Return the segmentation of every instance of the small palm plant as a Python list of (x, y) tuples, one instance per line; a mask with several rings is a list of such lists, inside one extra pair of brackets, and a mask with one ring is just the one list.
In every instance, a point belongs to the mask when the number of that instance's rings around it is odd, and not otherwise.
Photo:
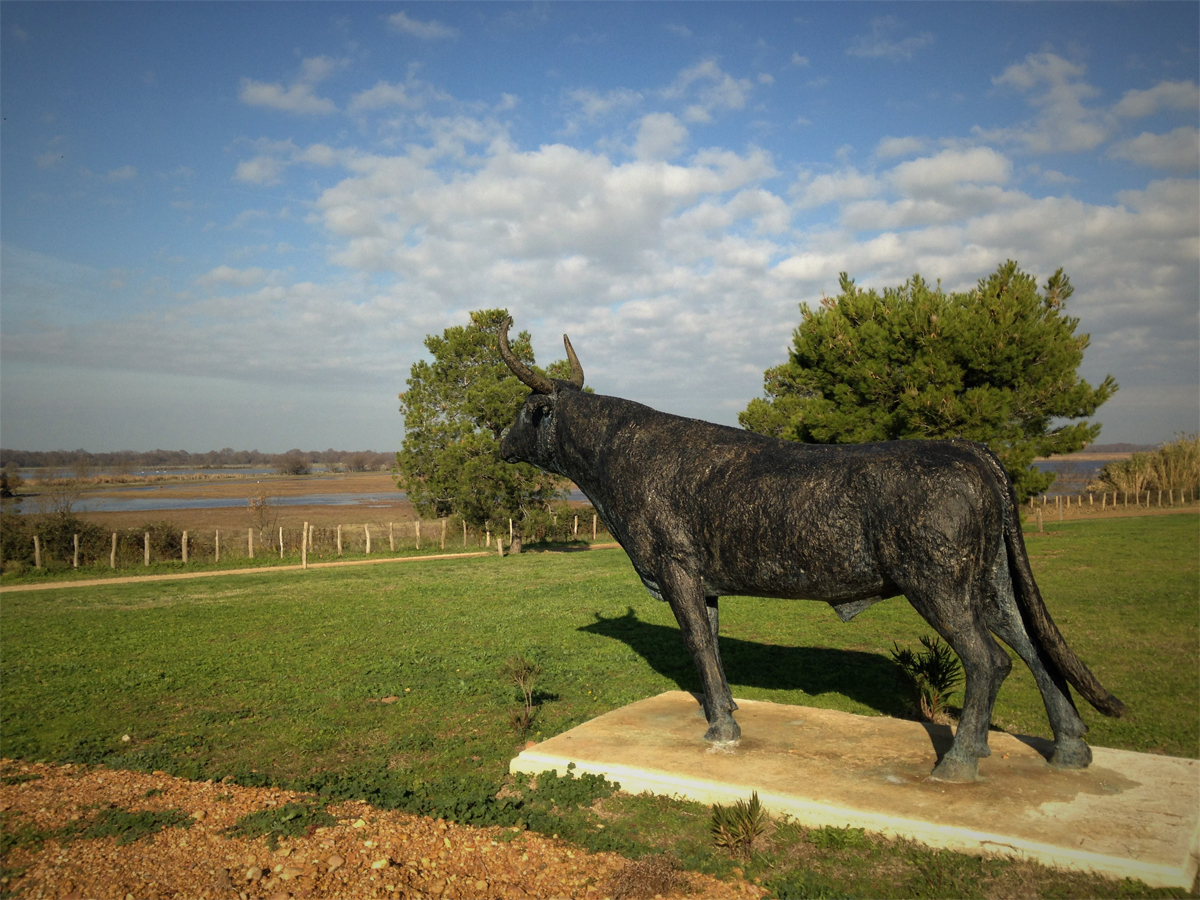
[(501, 671), (502, 676), (513, 683), (521, 690), (524, 701), (523, 709), (513, 714), (511, 720), (514, 730), (524, 734), (531, 727), (534, 716), (533, 689), (543, 671), (542, 667), (521, 656), (517, 655), (506, 660)]
[(755, 841), (765, 830), (768, 820), (767, 814), (761, 806), (757, 792), (753, 792), (749, 801), (740, 800), (729, 806), (713, 804), (710, 831), (717, 846), (748, 861)]
[(946, 725), (951, 721), (947, 708), (948, 701), (963, 680), (962, 665), (951, 648), (935, 637), (921, 636), (920, 641), (925, 650), (915, 654), (908, 648), (901, 650), (894, 642), (893, 659), (909, 678), (915, 690), (916, 702), (921, 715), (927, 721)]

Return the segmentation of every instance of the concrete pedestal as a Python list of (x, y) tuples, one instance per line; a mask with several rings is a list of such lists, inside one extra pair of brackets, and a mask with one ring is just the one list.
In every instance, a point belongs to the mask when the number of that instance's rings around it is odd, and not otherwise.
[(965, 852), (1019, 855), (1053, 866), (1088, 870), (1114, 877), (1133, 877), (1153, 887), (1191, 887), (1200, 858), (1200, 761), (1093, 747), (1094, 763), (1084, 771), (1057, 770), (1048, 766), (1049, 741), (991, 732), (991, 756), (980, 761), (980, 781), (970, 784), (948, 784), (927, 780), (936, 758), (950, 746), (950, 727), (738, 699), (742, 740), (717, 747), (702, 741), (706, 726), (694, 695), (676, 690), (618, 709), (522, 752), (511, 764), (510, 771), (533, 773), (575, 764), (578, 772), (601, 773), (630, 793), (650, 792), (708, 803), (747, 799), (753, 790), (773, 814), (787, 813), (807, 826), (851, 826)]

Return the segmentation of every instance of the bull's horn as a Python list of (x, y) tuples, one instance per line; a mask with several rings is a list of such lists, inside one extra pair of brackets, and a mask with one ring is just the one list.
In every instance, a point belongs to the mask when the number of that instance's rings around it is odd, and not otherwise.
[(564, 333), (563, 337), (566, 353), (571, 369), (570, 382), (576, 389), (582, 389), (584, 382), (584, 373), (581, 365), (574, 351), (568, 336)]
[(501, 324), (499, 335), (499, 351), (503, 360), (508, 367), (518, 378), (535, 393), (542, 394), (553, 394), (555, 390), (554, 382), (550, 379), (531, 370), (526, 366), (512, 353), (507, 336), (508, 329), (512, 323), (511, 318), (506, 318)]

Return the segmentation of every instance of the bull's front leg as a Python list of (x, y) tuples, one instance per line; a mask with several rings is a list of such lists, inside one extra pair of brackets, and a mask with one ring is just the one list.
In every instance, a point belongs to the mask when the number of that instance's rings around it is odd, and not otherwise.
[(704, 692), (704, 709), (709, 727), (704, 737), (709, 741), (722, 743), (740, 738), (740, 729), (732, 714), (735, 707), (720, 661), (700, 577), (687, 573), (678, 563), (669, 563), (664, 568), (658, 581), (664, 598), (668, 602), (680, 627), (682, 637), (697, 667)]

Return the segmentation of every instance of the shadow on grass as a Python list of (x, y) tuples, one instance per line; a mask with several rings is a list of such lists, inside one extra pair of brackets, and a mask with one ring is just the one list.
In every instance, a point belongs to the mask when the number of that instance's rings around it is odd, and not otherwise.
[[(904, 717), (909, 706), (902, 670), (888, 658), (880, 654), (821, 647), (794, 647), (774, 645), (722, 636), (720, 640), (720, 652), (727, 676), (732, 684), (769, 690), (801, 691), (808, 695), (839, 694), (885, 715)], [(641, 621), (630, 607), (624, 615), (607, 618), (597, 615), (596, 621), (579, 630), (621, 641), (643, 657), (656, 672), (672, 680), (683, 690), (698, 691), (700, 686), (698, 674), (676, 628)]]

